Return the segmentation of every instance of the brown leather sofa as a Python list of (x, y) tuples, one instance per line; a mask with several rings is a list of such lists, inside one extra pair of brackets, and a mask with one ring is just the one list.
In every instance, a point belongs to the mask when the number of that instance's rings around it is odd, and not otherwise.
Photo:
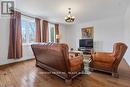
[(82, 55), (72, 55), (72, 54), (69, 56), (68, 46), (66, 44), (62, 44), (48, 43), (44, 43), (40, 44), (35, 44), (31, 45), (36, 59), (36, 66), (38, 66), (45, 69), (50, 72), (52, 72), (52, 74), (55, 74), (64, 79), (66, 80), (64, 81), (71, 81), (72, 77), (73, 78), (80, 74), (77, 72), (81, 72), (83, 68), (83, 59)]
[(123, 43), (119, 42), (120, 43), (115, 43), (113, 47), (113, 52), (109, 53), (110, 52), (96, 52), (93, 54), (91, 56), (90, 70), (92, 71), (95, 70), (104, 71), (110, 73), (112, 73), (112, 76), (117, 77), (119, 77), (118, 70), (118, 66), (125, 53), (127, 49), (127, 45)]

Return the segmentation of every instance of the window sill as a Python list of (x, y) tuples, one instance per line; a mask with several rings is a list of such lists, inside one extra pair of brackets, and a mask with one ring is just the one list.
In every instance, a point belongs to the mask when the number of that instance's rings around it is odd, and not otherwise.
[(30, 46), (35, 43), (24, 43), (21, 45), (26, 46)]

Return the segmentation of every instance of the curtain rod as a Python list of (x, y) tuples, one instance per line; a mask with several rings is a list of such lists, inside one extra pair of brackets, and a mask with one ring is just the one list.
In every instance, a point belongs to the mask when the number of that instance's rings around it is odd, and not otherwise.
[[(34, 18), (37, 18), (45, 20), (43, 18), (35, 17), (28, 15), (21, 13), (21, 15), (32, 18), (36, 19)], [(49, 22), (47, 23), (56, 24), (54, 23), (53, 23), (47, 20)]]
[(38, 18), (36, 17), (35, 17), (28, 15), (21, 13), (21, 15), (32, 18)]
[[(9, 8), (11, 11), (17, 11), (21, 13), (21, 15), (32, 18), (38, 18), (40, 17), (38, 17), (29, 15), (24, 12), (23, 12), (16, 8), (15, 9)], [(44, 19), (42, 18), (40, 18), (40, 19)]]
[[(38, 17), (28, 15), (25, 13), (16, 8), (15, 9), (9, 8), (11, 11), (17, 11), (21, 13), (21, 15), (32, 18), (38, 18), (44, 20), (46, 20), (46, 19)], [(54, 24), (56, 23), (53, 23), (47, 20), (48, 22)]]

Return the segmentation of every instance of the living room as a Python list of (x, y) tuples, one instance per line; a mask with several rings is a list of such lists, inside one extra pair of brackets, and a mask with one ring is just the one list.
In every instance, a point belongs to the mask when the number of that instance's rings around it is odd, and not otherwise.
[[(57, 0), (38, 0), (40, 1), (33, 0), (1, 0), (1, 4), (2, 2), (3, 1), (13, 1), (14, 5), (14, 9), (8, 9), (12, 11), (17, 11), (21, 13), (21, 19), (26, 21), (25, 26), (23, 25), (22, 27), (28, 28), (29, 24), (29, 22), (35, 22), (35, 18), (41, 19), (40, 20), (40, 29), (41, 33), (37, 35), (40, 37), (40, 43), (47, 42), (58, 42), (58, 44), (64, 43), (68, 45), (69, 49), (70, 50), (77, 51), (79, 47), (79, 40), (82, 39), (82, 29), (85, 28), (93, 27), (93, 51), (96, 52), (100, 51), (107, 52), (112, 52), (114, 43), (121, 42), (126, 44), (128, 48), (127, 49), (125, 54), (121, 62), (119, 65), (119, 78), (115, 78), (110, 75), (103, 72), (91, 72), (91, 74), (86, 76), (82, 75), (77, 76), (72, 82), (72, 86), (77, 87), (112, 87), (110, 86), (119, 87), (129, 87), (130, 85), (129, 83), (130, 77), (129, 78), (130, 72), (130, 58), (129, 60), (130, 52), (129, 48), (130, 42), (129, 36), (130, 30), (130, 1), (128, 0), (90, 0), (76, 0), (78, 1), (70, 0), (61, 0), (63, 1)], [(43, 72), (41, 68), (39, 71), (39, 68), (35, 67), (35, 57), (31, 47), (32, 46), (30, 45), (35, 43), (30, 43), (28, 38), (29, 36), (30, 38), (29, 33), (25, 34), (23, 32), (29, 32), (28, 29), (24, 30), (22, 30), (22, 55), (20, 58), (8, 58), (9, 56), (10, 34), (10, 13), (4, 14), (3, 15), (4, 11), (2, 13), (2, 3), (0, 7), (1, 8), (0, 21), (0, 38), (1, 42), (0, 47), (0, 66), (3, 68), (0, 71), (1, 76), (0, 83), (0, 87), (27, 87), (27, 84), (28, 83), (30, 87), (45, 87), (43, 86), (57, 87), (59, 83), (60, 87), (65, 87), (66, 85), (63, 80), (55, 76), (51, 75), (44, 75), (42, 76), (46, 78), (40, 78), (40, 83), (34, 83), (38, 85), (34, 85), (33, 81), (27, 82), (26, 84), (26, 81), (23, 86), (21, 85), (20, 81), (16, 81), (17, 85), (12, 82), (10, 80), (10, 74), (8, 74), (12, 68), (16, 73), (25, 72), (21, 70), (16, 67), (21, 67), (25, 68), (25, 71), (27, 66), (33, 67), (33, 69), (32, 73), (36, 73), (37, 69), (39, 72)], [(45, 32), (41, 29), (45, 28), (46, 21), (45, 23), (46, 20), (48, 23), (48, 28), (54, 28), (58, 24), (59, 33), (57, 34), (53, 30), (53, 34), (55, 34), (55, 38), (51, 37), (49, 32), (48, 39), (47, 41), (44, 40)], [(70, 11), (71, 15), (76, 17), (72, 23), (69, 23), (65, 21), (65, 17), (69, 14)], [(12, 85), (10, 86), (6, 83), (9, 77), (9, 83)], [(4, 70), (3, 67), (6, 67), (11, 69)], [(19, 79), (21, 78), (22, 79), (23, 74), (20, 74)], [(102, 81), (106, 79), (104, 78), (108, 78), (105, 82)], [(26, 65), (26, 66), (20, 66), (20, 64), (23, 65), (21, 64)], [(9, 65), (11, 64), (15, 64), (15, 66), (13, 65)], [(25, 75), (25, 78), (27, 78), (27, 75)], [(120, 69), (120, 64), (122, 64), (121, 67)], [(79, 81), (80, 85), (77, 84)], [(2, 80), (2, 78), (7, 80)], [(126, 76), (123, 73), (125, 72)], [(24, 23), (24, 21), (20, 22)], [(32, 37), (34, 37), (35, 33)], [(11, 68), (8, 66), (12, 66)], [(38, 75), (36, 76), (40, 76), (42, 75)], [(100, 77), (102, 78), (104, 79), (100, 79)], [(94, 81), (95, 79), (97, 83)], [(17, 80), (16, 78), (13, 79)], [(102, 84), (99, 83), (103, 82)], [(47, 31), (50, 32), (52, 31)], [(14, 69), (17, 68), (16, 70)], [(52, 80), (52, 85), (51, 83)], [(17, 65), (18, 62), (18, 66)]]

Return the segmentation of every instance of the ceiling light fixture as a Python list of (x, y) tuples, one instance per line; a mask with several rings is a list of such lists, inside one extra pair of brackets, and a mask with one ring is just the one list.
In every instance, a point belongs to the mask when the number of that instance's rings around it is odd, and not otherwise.
[(71, 15), (71, 8), (68, 8), (68, 14), (65, 18), (65, 21), (69, 23), (74, 22), (75, 18), (75, 17)]

